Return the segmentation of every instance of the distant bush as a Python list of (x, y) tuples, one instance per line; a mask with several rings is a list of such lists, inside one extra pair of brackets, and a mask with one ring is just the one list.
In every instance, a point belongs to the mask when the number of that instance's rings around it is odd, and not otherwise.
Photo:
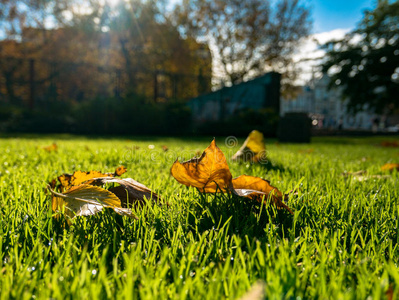
[(118, 99), (113, 98), (101, 99), (95, 99), (79, 103), (69, 103), (57, 102), (32, 110), (8, 104), (4, 104), (0, 105), (0, 131), (5, 132), (50, 133), (106, 134), (131, 134), (138, 135), (142, 134), (175, 135), (190, 133), (191, 116), (189, 108), (182, 102), (175, 101), (164, 103), (148, 103), (145, 98), (138, 96), (130, 96), (130, 97)]

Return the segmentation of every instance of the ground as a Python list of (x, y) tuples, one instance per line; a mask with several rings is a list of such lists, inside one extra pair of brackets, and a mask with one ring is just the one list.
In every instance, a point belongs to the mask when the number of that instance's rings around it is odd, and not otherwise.
[[(168, 172), (177, 157), (188, 159), (208, 146), (213, 138), (91, 138), (71, 136), (21, 136), (17, 138), (8, 136), (0, 137), (0, 298), (28, 299), (33, 298), (82, 298), (203, 299), (238, 298), (260, 287), (268, 298), (366, 298), (370, 296), (375, 299), (399, 293), (398, 248), (399, 172), (386, 173), (379, 170), (384, 163), (399, 162), (399, 148), (380, 147), (380, 142), (396, 138), (314, 138), (311, 144), (279, 144), (267, 139), (268, 163), (260, 165), (230, 162), (230, 158), (244, 140), (226, 144), (224, 138), (216, 138), (216, 142), (225, 154), (234, 177), (244, 174), (263, 177), (284, 192), (299, 188), (299, 195), (291, 195), (288, 202), (294, 214), (229, 195), (205, 195), (179, 184)], [(65, 172), (97, 170), (112, 172), (123, 163), (129, 170), (121, 177), (131, 177), (159, 193), (170, 206), (150, 205), (136, 212), (138, 220), (122, 217), (108, 209), (94, 216), (77, 218), (69, 228), (52, 216), (50, 198), (45, 189), (47, 182)], [(366, 170), (368, 176), (357, 179), (342, 173)], [(49, 152), (42, 148), (57, 143), (58, 150)], [(371, 177), (371, 175), (390, 175), (386, 177)], [(166, 153), (161, 146), (168, 146)]]

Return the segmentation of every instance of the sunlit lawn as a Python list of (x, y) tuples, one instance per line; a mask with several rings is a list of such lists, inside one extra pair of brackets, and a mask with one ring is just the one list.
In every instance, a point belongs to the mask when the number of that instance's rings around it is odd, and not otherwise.
[[(263, 177), (284, 192), (299, 188), (299, 195), (290, 197), (288, 204), (295, 212), (294, 217), (286, 212), (228, 195), (202, 195), (196, 190), (181, 185), (170, 176), (170, 167), (177, 157), (187, 159), (208, 146), (213, 138), (111, 138), (93, 139), (69, 136), (22, 137), (18, 138), (3, 137), (0, 141), (0, 298), (30, 299), (35, 298), (85, 298), (201, 299), (240, 298), (259, 281), (267, 298), (351, 298), (384, 297), (390, 286), (397, 295), (399, 291), (398, 249), (399, 173), (394, 171), (389, 178), (372, 178), (362, 181), (342, 176), (343, 172), (366, 170), (370, 175), (387, 174), (380, 171), (381, 165), (390, 162), (399, 162), (399, 148), (385, 148), (378, 145), (383, 140), (396, 140), (392, 138), (314, 138), (311, 144), (278, 144), (273, 140), (266, 140), (269, 162), (262, 165), (228, 162), (234, 177), (243, 174)], [(46, 183), (60, 174), (77, 170), (99, 170), (112, 173), (121, 163), (129, 169), (122, 177), (130, 177), (144, 184), (162, 196), (171, 205), (151, 206), (136, 212), (140, 220), (127, 219), (107, 210), (95, 216), (77, 218), (71, 227), (63, 227), (61, 222), (52, 218), (49, 196), (45, 192)], [(215, 140), (229, 159), (240, 145), (229, 148), (222, 137)], [(48, 153), (41, 148), (57, 142), (58, 152)], [(170, 149), (166, 152), (162, 149), (163, 144)]]

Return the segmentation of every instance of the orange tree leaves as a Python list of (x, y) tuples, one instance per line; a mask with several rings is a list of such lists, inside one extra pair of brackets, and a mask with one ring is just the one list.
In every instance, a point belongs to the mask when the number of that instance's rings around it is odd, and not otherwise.
[(226, 159), (223, 153), (216, 145), (215, 140), (213, 140), (210, 145), (205, 150), (199, 158), (195, 158), (181, 163), (177, 161), (172, 165), (171, 172), (172, 175), (178, 182), (187, 186), (193, 186), (204, 192), (211, 193), (216, 192), (218, 188), (224, 191), (229, 188), (230, 190), (232, 178)]
[(257, 177), (242, 175), (233, 180), (225, 157), (223, 153), (216, 145), (215, 140), (208, 146), (199, 158), (194, 158), (188, 161), (181, 163), (177, 161), (172, 165), (171, 172), (172, 176), (180, 183), (189, 186), (195, 187), (204, 192), (209, 193), (215, 193), (218, 188), (222, 191), (229, 191), (239, 196), (255, 199), (259, 201), (270, 196), (271, 201), (275, 204), (277, 208), (285, 208), (292, 213), (288, 206), (283, 203), (283, 194), (276, 188), (270, 185), (267, 181)]

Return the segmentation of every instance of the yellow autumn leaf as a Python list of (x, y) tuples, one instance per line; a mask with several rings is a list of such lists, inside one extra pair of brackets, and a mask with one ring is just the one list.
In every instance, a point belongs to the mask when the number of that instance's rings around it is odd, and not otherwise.
[(95, 178), (120, 176), (126, 172), (128, 170), (123, 166), (117, 167), (114, 173), (103, 173), (99, 171), (77, 171), (72, 174), (63, 174), (58, 177), (58, 179), (61, 184), (61, 185), (64, 188), (61, 190), (65, 191), (72, 187), (73, 186), (77, 186), (85, 182), (88, 183), (88, 180)]
[(119, 214), (129, 217), (136, 218), (130, 209), (122, 208), (120, 199), (113, 193), (101, 187), (84, 184), (83, 185), (75, 186), (63, 193), (61, 193), (54, 191), (49, 187), (49, 189), (53, 196), (52, 201), (52, 207), (53, 211), (57, 212), (65, 211), (66, 215), (72, 218), (76, 216), (84, 216), (93, 215), (101, 211), (105, 207), (111, 208)]
[(384, 164), (381, 168), (382, 171), (391, 171), (395, 170), (399, 171), (399, 164), (397, 163), (386, 163), (388, 164)]
[(244, 143), (240, 149), (236, 152), (232, 158), (232, 160), (241, 161), (261, 162), (266, 160), (266, 150), (264, 142), (264, 137), (262, 133), (254, 129), (249, 135)]
[(291, 210), (287, 205), (283, 203), (284, 195), (275, 187), (271, 186), (269, 182), (258, 177), (243, 175), (233, 179), (223, 153), (216, 145), (214, 139), (210, 146), (202, 153), (201, 157), (192, 159), (183, 163), (177, 161), (172, 165), (171, 172), (172, 176), (181, 184), (198, 188), (200, 191), (208, 193), (215, 193), (218, 187), (223, 191), (231, 192), (239, 196), (254, 199), (258, 201), (266, 200), (270, 198), (273, 204), (278, 208), (283, 208), (287, 210), (292, 214)]
[(225, 157), (223, 153), (216, 145), (215, 140), (213, 140), (210, 145), (205, 150), (199, 158), (194, 158), (188, 161), (181, 163), (177, 161), (172, 165), (171, 172), (172, 175), (178, 182), (187, 186), (192, 186), (197, 188), (204, 192), (208, 192), (212, 193), (216, 192), (218, 188), (222, 190), (230, 189), (232, 177)]
[(256, 200), (260, 202), (264, 199), (266, 201), (270, 197), (271, 201), (274, 203), (277, 208), (284, 208), (288, 210), (292, 215), (293, 213), (289, 207), (283, 202), (284, 196), (277, 188), (273, 186), (267, 181), (261, 178), (252, 176), (242, 175), (232, 180), (234, 191), (237, 195), (249, 198)]

